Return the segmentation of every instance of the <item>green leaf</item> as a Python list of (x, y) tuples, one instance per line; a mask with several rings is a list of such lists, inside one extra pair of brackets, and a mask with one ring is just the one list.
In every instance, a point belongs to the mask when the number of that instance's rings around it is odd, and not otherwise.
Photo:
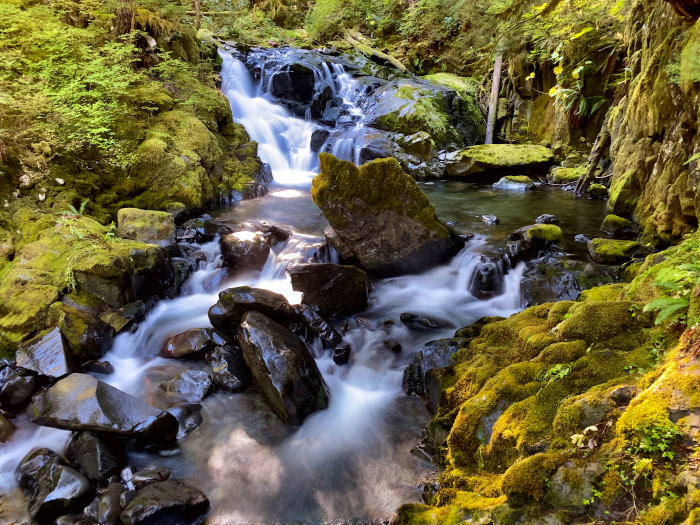
[(572, 36), (571, 39), (574, 40), (579, 38), (594, 29), (595, 28), (591, 26), (587, 26), (589, 27), (586, 27), (578, 33)]

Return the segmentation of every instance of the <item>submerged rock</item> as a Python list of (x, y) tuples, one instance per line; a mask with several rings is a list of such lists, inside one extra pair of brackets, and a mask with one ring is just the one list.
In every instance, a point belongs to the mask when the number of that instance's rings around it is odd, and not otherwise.
[(187, 370), (179, 373), (172, 379), (160, 384), (160, 388), (167, 393), (181, 397), (191, 402), (199, 402), (211, 393), (213, 385), (211, 377), (206, 372), (197, 370)]
[(495, 188), (510, 190), (517, 190), (522, 191), (536, 188), (535, 184), (530, 177), (524, 176), (507, 176), (502, 178), (492, 186)]
[(121, 208), (117, 214), (117, 232), (119, 237), (140, 242), (153, 243), (165, 248), (174, 248), (176, 243), (174, 219), (170, 213), (163, 211), (146, 210), (135, 208)]
[(34, 371), (41, 375), (54, 378), (59, 378), (75, 371), (72, 355), (58, 327), (54, 327), (39, 334), (21, 345), (17, 353), (17, 366)]
[(239, 328), (239, 339), (245, 360), (251, 371), (255, 385), (271, 407), (286, 422), (295, 426), (300, 425), (307, 416), (316, 411), (328, 407), (328, 389), (309, 350), (297, 336), (260, 312), (250, 311), (244, 317)]
[(451, 323), (445, 320), (431, 318), (412, 313), (402, 313), (400, 316), (400, 321), (411, 329), (422, 331), (433, 330), (454, 327)]
[(179, 424), (179, 428), (177, 436), (177, 440), (182, 439), (198, 428), (203, 423), (203, 417), (201, 413), (201, 405), (193, 403), (186, 404), (173, 407), (167, 409), (167, 412), (174, 416), (177, 420)]
[(506, 170), (512, 173), (515, 168), (519, 171), (530, 170), (537, 172), (544, 171), (553, 161), (553, 154), (548, 148), (535, 145), (481, 144), (448, 154), (445, 161), (447, 176), (470, 182), (494, 182), (502, 176)]
[(212, 367), (212, 380), (216, 390), (222, 390), (232, 392), (240, 392), (249, 387), (252, 382), (250, 372), (246, 364), (241, 350), (238, 346), (232, 345), (226, 345), (224, 346), (218, 346), (206, 356), (206, 362)]
[(326, 263), (320, 264), (307, 264), (295, 266), (287, 270), (291, 278), (293, 290), (303, 292), (302, 303), (316, 308), (320, 315), (330, 317), (344, 317), (364, 310), (367, 306), (367, 273), (353, 266), (348, 266)]
[(40, 395), (36, 397), (30, 411), (30, 420), (35, 424), (70, 430), (89, 430), (109, 433), (131, 437), (140, 437), (153, 442), (168, 442), (174, 440), (178, 430), (178, 424), (173, 416), (141, 401), (134, 397), (88, 375), (75, 373), (58, 382)]
[(376, 160), (359, 167), (325, 153), (320, 155), (322, 171), (313, 179), (312, 198), (321, 209), (343, 245), (347, 246), (362, 267), (370, 273), (383, 276), (422, 271), (431, 266), (445, 262), (463, 246), (463, 240), (438, 219), (426, 196), (393, 158)]
[(204, 494), (198, 489), (178, 481), (170, 480), (150, 484), (138, 490), (133, 498), (123, 510), (120, 515), (121, 522), (125, 525), (170, 523), (171, 524), (190, 523), (194, 522), (209, 510), (210, 503)]

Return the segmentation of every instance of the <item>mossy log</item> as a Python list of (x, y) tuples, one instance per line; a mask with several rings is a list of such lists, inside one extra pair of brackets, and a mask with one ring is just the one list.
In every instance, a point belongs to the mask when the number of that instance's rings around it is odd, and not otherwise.
[(363, 36), (356, 32), (347, 31), (344, 36), (344, 40), (362, 54), (368, 56), (373, 56), (390, 64), (403, 73), (407, 73), (408, 69), (397, 59), (389, 54), (383, 52), (371, 47)]

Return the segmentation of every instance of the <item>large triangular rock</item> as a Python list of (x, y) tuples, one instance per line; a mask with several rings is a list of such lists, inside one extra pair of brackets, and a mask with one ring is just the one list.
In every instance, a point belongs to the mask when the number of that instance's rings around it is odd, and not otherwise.
[(444, 263), (463, 246), (463, 240), (436, 217), (434, 208), (412, 178), (403, 171), (398, 161), (392, 158), (378, 159), (358, 167), (350, 162), (340, 160), (329, 154), (321, 153), (320, 173), (313, 179), (312, 192), (313, 202), (317, 204), (343, 244), (350, 249), (361, 266), (370, 273), (382, 276), (421, 272), (431, 266)]
[(70, 351), (58, 326), (41, 333), (30, 340), (22, 344), (17, 353), (17, 366), (34, 371), (41, 375), (54, 378), (59, 378), (71, 373), (75, 369)]
[(147, 404), (136, 398), (88, 375), (75, 373), (61, 380), (37, 397), (29, 410), (30, 420), (35, 424), (70, 430), (92, 430), (132, 437), (141, 437), (148, 441), (159, 442), (174, 441), (178, 431), (178, 422), (172, 415)]

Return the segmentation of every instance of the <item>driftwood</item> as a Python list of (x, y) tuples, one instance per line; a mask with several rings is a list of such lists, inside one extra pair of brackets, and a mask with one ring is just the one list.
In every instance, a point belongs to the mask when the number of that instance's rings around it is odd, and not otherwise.
[(575, 189), (575, 193), (579, 195), (583, 194), (595, 179), (595, 171), (604, 154), (606, 148), (611, 139), (609, 128), (609, 112), (595, 141), (588, 159), (588, 170), (578, 180)]
[(392, 65), (401, 72), (406, 73), (408, 72), (407, 68), (397, 59), (389, 54), (380, 51), (371, 47), (368, 43), (366, 38), (354, 31), (346, 31), (343, 38), (349, 44), (365, 56), (373, 56)]
[(495, 61), (490, 99), (489, 104), (488, 114), (486, 127), (485, 144), (493, 144), (493, 141), (498, 111), (498, 97), (500, 90), (500, 81), (502, 65), (502, 55), (500, 52), (496, 57)]

